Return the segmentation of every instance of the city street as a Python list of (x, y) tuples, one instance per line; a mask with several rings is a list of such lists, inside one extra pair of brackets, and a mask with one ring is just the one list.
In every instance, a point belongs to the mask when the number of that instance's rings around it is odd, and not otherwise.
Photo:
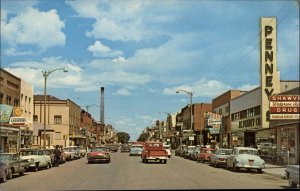
[(12, 179), (0, 184), (0, 191), (23, 191), (68, 190), (128, 190), (175, 189), (286, 189), (288, 184), (286, 180), (278, 179), (266, 174), (258, 174), (254, 172), (250, 172), (244, 171), (236, 173), (222, 168), (215, 168), (205, 164), (199, 163), (173, 155), (166, 164), (154, 163), (143, 164), (139, 156), (129, 156), (129, 153), (119, 153), (111, 153), (111, 163), (92, 164), (88, 164), (86, 158), (84, 158), (63, 164), (58, 167), (53, 167), (47, 170), (41, 170), (37, 172), (26, 172), (24, 176), (16, 176)]

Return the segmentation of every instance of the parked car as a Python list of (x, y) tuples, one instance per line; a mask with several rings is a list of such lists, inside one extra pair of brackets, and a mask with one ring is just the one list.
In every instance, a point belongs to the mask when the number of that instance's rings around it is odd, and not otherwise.
[(130, 152), (130, 146), (127, 144), (123, 144), (121, 147), (120, 151), (123, 152)]
[(42, 149), (43, 154), (45, 155), (49, 155), (51, 160), (51, 165), (54, 166), (54, 149)]
[(232, 149), (222, 148), (220, 148), (216, 150), (215, 153), (210, 156), (210, 160), (209, 163), (210, 165), (215, 167), (222, 166), (226, 166), (226, 162), (227, 158), (231, 155), (232, 151)]
[(262, 173), (262, 169), (265, 168), (265, 161), (259, 156), (258, 155), (258, 150), (254, 148), (246, 147), (235, 147), (232, 152), (232, 153), (227, 159), (226, 164), (226, 168), (229, 169), (230, 168), (234, 170), (235, 172), (242, 168), (248, 170), (253, 169), (257, 170), (258, 173)]
[(29, 163), (30, 162), (26, 159), (23, 159), (23, 160), (20, 158), (19, 153), (0, 153), (0, 161), (6, 163), (9, 169), (8, 168), (7, 178), (10, 179), (12, 178), (13, 174), (25, 175), (24, 174), (24, 173), (28, 167)]
[(82, 147), (79, 147), (80, 155), (81, 157), (85, 157), (86, 153), (86, 149)]
[(183, 157), (186, 159), (188, 159), (193, 151), (195, 147), (196, 146), (187, 146), (187, 149), (184, 150)]
[(197, 160), (197, 157), (200, 152), (200, 146), (196, 146), (193, 150), (190, 155), (190, 158), (188, 159), (195, 160), (193, 161)]
[(209, 148), (203, 147), (205, 148), (201, 148), (200, 153), (198, 155), (196, 160), (198, 161), (196, 162), (200, 162), (201, 161), (202, 163), (209, 162), (210, 160), (211, 155), (214, 154), (215, 150), (214, 148)]
[(185, 145), (181, 145), (176, 149), (175, 150), (175, 156), (181, 156), (182, 152), (183, 154), (184, 148), (187, 146)]
[(163, 148), (167, 151), (168, 157), (169, 158), (171, 158), (171, 146), (169, 145), (163, 145)]
[(0, 182), (3, 183), (1, 182), (6, 182), (7, 180), (9, 169), (8, 165), (5, 163), (1, 161), (0, 162)]
[(130, 156), (136, 155), (141, 156), (142, 154), (143, 149), (143, 145), (139, 144), (133, 144), (132, 146), (131, 144), (130, 151)]
[(72, 160), (82, 158), (80, 157), (81, 153), (80, 155), (80, 150), (78, 146), (68, 146), (64, 148), (64, 152), (68, 155), (69, 155), (69, 159)]
[(29, 160), (29, 164), (28, 167), (29, 169), (33, 169), (35, 172), (39, 170), (41, 168), (49, 168), (52, 166), (51, 163), (51, 159), (49, 155), (45, 155), (42, 150), (35, 148), (37, 149), (29, 148), (22, 148), (19, 153), (20, 153), (20, 157), (21, 159), (25, 159)]
[(95, 147), (91, 148), (90, 152), (88, 154), (87, 152), (87, 157), (88, 163), (97, 162), (103, 161), (109, 163), (111, 159), (110, 154), (110, 152), (108, 148), (104, 146), (97, 146), (99, 147)]
[(288, 183), (291, 188), (297, 188), (297, 185), (299, 185), (299, 165), (288, 165), (285, 170), (286, 176), (288, 180)]

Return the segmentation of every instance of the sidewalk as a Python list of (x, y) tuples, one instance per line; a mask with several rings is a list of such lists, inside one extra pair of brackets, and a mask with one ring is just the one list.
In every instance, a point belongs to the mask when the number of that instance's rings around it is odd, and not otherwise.
[(263, 169), (264, 174), (268, 174), (273, 176), (277, 178), (286, 179), (285, 172), (286, 167), (285, 166), (281, 166), (269, 164), (266, 164), (265, 167), (265, 169)]

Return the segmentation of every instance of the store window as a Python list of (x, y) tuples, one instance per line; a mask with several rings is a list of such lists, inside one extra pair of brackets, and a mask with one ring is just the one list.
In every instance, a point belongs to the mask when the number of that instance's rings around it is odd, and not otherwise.
[(54, 124), (62, 124), (62, 119), (61, 115), (55, 115), (54, 118)]
[(283, 127), (285, 128), (281, 128), (281, 154), (285, 156), (287, 156), (288, 151), (289, 153), (289, 157), (295, 157), (295, 128), (293, 127)]

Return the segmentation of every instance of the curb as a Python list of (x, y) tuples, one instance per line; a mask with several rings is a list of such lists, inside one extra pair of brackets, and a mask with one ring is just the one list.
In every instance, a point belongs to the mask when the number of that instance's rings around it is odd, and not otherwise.
[(264, 171), (264, 174), (271, 175), (272, 176), (280, 179), (287, 180), (287, 178), (285, 174), (277, 174)]

